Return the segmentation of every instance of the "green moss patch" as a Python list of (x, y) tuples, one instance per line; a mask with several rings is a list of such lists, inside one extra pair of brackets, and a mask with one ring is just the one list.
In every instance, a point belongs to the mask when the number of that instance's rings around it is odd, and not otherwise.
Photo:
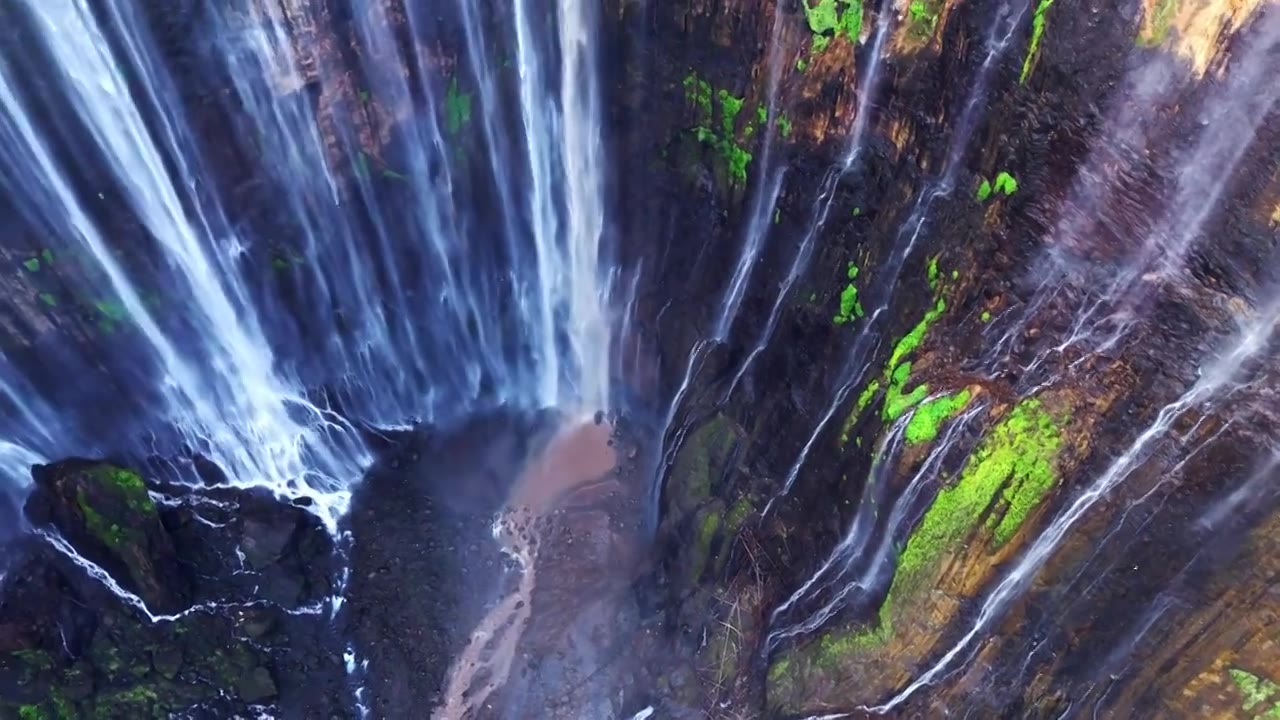
[(142, 477), (137, 473), (131, 470), (109, 465), (105, 465), (94, 469), (91, 474), (98, 482), (111, 486), (119, 493), (124, 496), (130, 508), (140, 512), (154, 512), (154, 504), (148, 493)]
[(1019, 80), (1020, 84), (1025, 84), (1030, 74), (1034, 61), (1037, 56), (1046, 25), (1046, 13), (1055, 0), (1039, 0), (1038, 4), (1034, 13), (1032, 23), (1032, 31), (1028, 47), (1024, 59)]
[(472, 94), (461, 91), (456, 76), (447, 88), (445, 100), (445, 118), (447, 131), (452, 135), (456, 135), (466, 126), (470, 123), (472, 116)]
[(1280, 720), (1280, 683), (1273, 681), (1238, 668), (1230, 668), (1229, 675), (1243, 697), (1241, 708), (1257, 717), (1272, 720)]
[(967, 389), (960, 392), (938, 397), (923, 403), (916, 410), (907, 425), (905, 433), (907, 443), (912, 445), (933, 441), (937, 436), (942, 424), (953, 417), (968, 405), (972, 395)]
[(712, 474), (720, 470), (734, 445), (738, 440), (738, 432), (725, 416), (716, 416), (689, 435), (677, 454), (669, 485), (669, 495), (680, 509), (690, 512), (711, 496)]
[(910, 35), (919, 38), (926, 38), (932, 35), (937, 25), (942, 4), (942, 0), (913, 0), (908, 7), (908, 31)]
[[(1061, 434), (1054, 420), (1036, 398), (1021, 402), (991, 429), (971, 456), (957, 480), (941, 491), (909, 539), (899, 560), (893, 587), (911, 587), (923, 570), (949, 549), (955, 547), (971, 533), (985, 514), (991, 517), (987, 527), (994, 528), (997, 544), (1007, 541), (1053, 486), (1057, 478), (1056, 459), (1062, 444)], [(997, 522), (992, 513), (998, 499), (1005, 504), (1005, 512)]]
[(812, 35), (811, 51), (815, 54), (822, 53), (834, 39), (843, 37), (856, 45), (861, 32), (863, 19), (863, 0), (817, 0), (816, 3), (807, 0), (803, 5), (807, 22)]

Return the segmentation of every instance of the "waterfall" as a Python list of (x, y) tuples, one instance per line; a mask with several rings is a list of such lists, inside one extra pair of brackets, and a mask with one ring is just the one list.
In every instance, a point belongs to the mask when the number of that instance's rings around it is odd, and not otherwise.
[[(550, 15), (518, 2), (509, 18), (485, 17), (473, 0), (459, 0), (455, 10), (359, 0), (344, 8), (327, 0), (237, 0), (210, 10), (156, 9), (136, 0), (21, 0), (4, 13), (8, 28), (0, 45), (0, 163), (7, 202), (20, 220), (23, 243), (9, 252), (11, 292), (43, 301), (11, 305), (0, 375), (4, 432), (21, 450), (5, 457), (92, 454), (185, 458), (198, 451), (218, 463), (235, 485), (267, 487), (288, 497), (309, 496), (331, 523), (345, 510), (350, 484), (369, 460), (353, 426), (446, 418), (498, 403), (589, 412), (609, 405), (611, 324), (604, 243), (604, 157), (594, 5), (561, 0)], [(457, 67), (443, 67), (427, 49), (448, 42)]]

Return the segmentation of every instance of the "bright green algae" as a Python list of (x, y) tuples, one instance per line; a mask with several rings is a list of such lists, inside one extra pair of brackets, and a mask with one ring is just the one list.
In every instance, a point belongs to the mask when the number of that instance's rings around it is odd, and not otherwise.
[(816, 4), (811, 5), (807, 0), (803, 5), (807, 22), (812, 33), (812, 52), (816, 54), (825, 50), (832, 40), (843, 36), (852, 43), (856, 43), (861, 33), (863, 17), (863, 0), (819, 0)]
[(1033, 62), (1038, 52), (1046, 24), (1046, 13), (1055, 0), (1039, 0), (1032, 22), (1032, 33), (1021, 71), (1019, 82), (1025, 85), (1030, 73)]
[[(1238, 668), (1229, 669), (1229, 675), (1244, 698), (1242, 705), (1244, 711), (1254, 713), (1254, 716), (1271, 720), (1280, 720), (1280, 684), (1273, 681)], [(1270, 708), (1264, 708), (1267, 702), (1271, 703)]]
[(993, 530), (997, 545), (1007, 542), (1054, 485), (1057, 478), (1056, 461), (1062, 442), (1061, 433), (1053, 418), (1037, 399), (1027, 399), (1017, 405), (989, 431), (972, 455), (956, 482), (941, 490), (909, 540), (900, 557), (894, 587), (907, 586), (928, 566), (949, 548), (964, 540), (999, 498), (1007, 507)]
[(846, 275), (849, 281), (841, 293), (839, 311), (832, 321), (837, 325), (842, 325), (856, 318), (864, 318), (865, 312), (858, 298), (858, 289), (855, 282), (860, 270), (852, 260), (847, 266)]
[(967, 389), (957, 393), (941, 396), (925, 402), (918, 407), (909, 421), (905, 431), (906, 440), (909, 446), (932, 441), (937, 437), (942, 424), (956, 415), (970, 402), (971, 394)]

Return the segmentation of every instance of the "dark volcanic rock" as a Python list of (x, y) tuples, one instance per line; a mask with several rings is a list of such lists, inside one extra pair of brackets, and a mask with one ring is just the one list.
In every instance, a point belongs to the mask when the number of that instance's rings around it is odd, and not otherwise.
[(35, 526), (50, 526), (88, 557), (112, 571), (126, 587), (135, 591), (153, 611), (171, 613), (181, 609), (187, 593), (172, 542), (160, 521), (155, 504), (150, 497), (141, 477), (133, 471), (87, 460), (69, 460), (57, 464), (36, 466), (33, 470), (35, 490), (27, 502), (26, 512)]
[(368, 683), (372, 710), (376, 717), (420, 717), (437, 704), (451, 660), (498, 591), (506, 564), (490, 532), (493, 519), (531, 448), (538, 444), (547, 418), (499, 412), (472, 420), (459, 427), (425, 430), (405, 439), (370, 471), (357, 490), (347, 524), (353, 535), (351, 581), (343, 614), (362, 657), (370, 662)]
[(261, 493), (222, 489), (180, 500), (152, 501), (141, 475), (104, 463), (74, 460), (35, 469), (37, 487), (26, 507), (33, 523), (57, 533), (88, 561), (96, 563), (128, 590), (136, 590), (151, 612), (177, 616), (154, 622), (37, 534), (21, 539), (10, 548), (14, 560), (0, 590), (0, 718), (136, 718), (181, 716), (196, 718), (249, 717), (249, 705), (275, 704), (284, 717), (346, 717), (348, 700), (341, 643), (323, 612), (288, 613), (299, 601), (315, 602), (330, 592), (333, 545), (317, 520), (300, 509)]

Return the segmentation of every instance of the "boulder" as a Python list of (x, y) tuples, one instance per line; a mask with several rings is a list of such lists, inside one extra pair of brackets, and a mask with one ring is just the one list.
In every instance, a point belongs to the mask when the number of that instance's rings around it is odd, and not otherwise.
[(171, 538), (163, 525), (142, 478), (138, 473), (109, 463), (78, 459), (72, 459), (49, 465), (36, 465), (32, 471), (35, 487), (25, 506), (26, 515), (35, 526), (55, 531), (87, 558), (105, 568), (122, 586), (138, 595), (152, 612), (169, 613), (180, 611), (186, 604), (186, 585)]

